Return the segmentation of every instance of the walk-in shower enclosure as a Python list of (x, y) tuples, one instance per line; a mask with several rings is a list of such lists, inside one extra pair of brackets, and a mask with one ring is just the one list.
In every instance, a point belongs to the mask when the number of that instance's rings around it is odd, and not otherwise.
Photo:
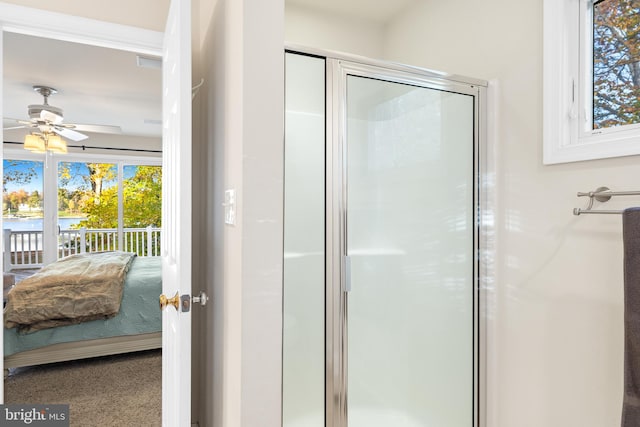
[(283, 427), (480, 427), (482, 344), (480, 273), (482, 142), (486, 86), (483, 82), (403, 66), (294, 48), (286, 53), (285, 192), (283, 378)]

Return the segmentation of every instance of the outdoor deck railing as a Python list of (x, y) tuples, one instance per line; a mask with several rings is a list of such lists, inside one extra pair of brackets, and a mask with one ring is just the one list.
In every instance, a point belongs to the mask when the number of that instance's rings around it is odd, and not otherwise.
[[(58, 258), (78, 253), (109, 251), (118, 249), (129, 252), (134, 252), (140, 256), (160, 256), (160, 238), (161, 228), (147, 227), (145, 228), (127, 228), (123, 229), (122, 249), (118, 247), (118, 229), (90, 229), (84, 228), (76, 229), (60, 230), (58, 237)], [(19, 268), (40, 268), (43, 264), (43, 230), (16, 231), (4, 229), (4, 272)]]

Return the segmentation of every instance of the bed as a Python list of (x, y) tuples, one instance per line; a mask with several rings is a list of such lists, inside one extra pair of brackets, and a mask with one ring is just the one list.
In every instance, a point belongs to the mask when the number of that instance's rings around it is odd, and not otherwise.
[(30, 333), (19, 333), (16, 328), (4, 328), (4, 359), (5, 375), (9, 368), (72, 360), (159, 348), (161, 347), (161, 312), (158, 306), (158, 297), (162, 291), (160, 257), (136, 257), (131, 260), (126, 274), (119, 311), (115, 316), (105, 319), (98, 319), (75, 324), (44, 329)]

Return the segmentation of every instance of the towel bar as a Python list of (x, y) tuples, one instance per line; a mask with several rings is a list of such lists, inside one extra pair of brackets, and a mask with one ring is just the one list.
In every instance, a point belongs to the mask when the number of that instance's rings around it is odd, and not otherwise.
[(577, 217), (577, 215), (586, 214), (622, 214), (623, 210), (598, 210), (586, 209), (574, 208), (573, 212)]
[(622, 214), (623, 210), (598, 210), (592, 209), (594, 200), (601, 202), (605, 202), (611, 199), (611, 197), (618, 196), (623, 196), (640, 195), (640, 191), (623, 191), (613, 192), (607, 187), (598, 187), (595, 191), (587, 192), (578, 192), (577, 197), (589, 197), (589, 201), (588, 205), (585, 209), (575, 208), (573, 210), (573, 215), (590, 214)]

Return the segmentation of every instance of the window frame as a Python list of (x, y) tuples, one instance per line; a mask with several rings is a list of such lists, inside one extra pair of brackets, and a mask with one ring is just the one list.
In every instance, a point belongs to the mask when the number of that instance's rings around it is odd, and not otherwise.
[(592, 75), (593, 59), (592, 16), (593, 0), (543, 0), (544, 35), (543, 46), (544, 54), (543, 65), (543, 163), (546, 165), (640, 154), (640, 124), (627, 125), (603, 129), (591, 129), (592, 124), (593, 80)]
[[(45, 265), (58, 259), (57, 242), (58, 218), (58, 168), (60, 162), (97, 163), (111, 163), (116, 165), (118, 173), (117, 181), (118, 191), (118, 238), (122, 239), (124, 226), (124, 200), (123, 196), (124, 166), (163, 166), (161, 156), (137, 156), (113, 154), (90, 154), (78, 153), (56, 154), (48, 152), (44, 154), (34, 153), (18, 148), (3, 148), (4, 155), (3, 160), (21, 160), (40, 161), (44, 162), (43, 179), (43, 190), (44, 194), (43, 205), (43, 232), (44, 246), (43, 261)], [(119, 241), (119, 247), (122, 247), (122, 241)]]

